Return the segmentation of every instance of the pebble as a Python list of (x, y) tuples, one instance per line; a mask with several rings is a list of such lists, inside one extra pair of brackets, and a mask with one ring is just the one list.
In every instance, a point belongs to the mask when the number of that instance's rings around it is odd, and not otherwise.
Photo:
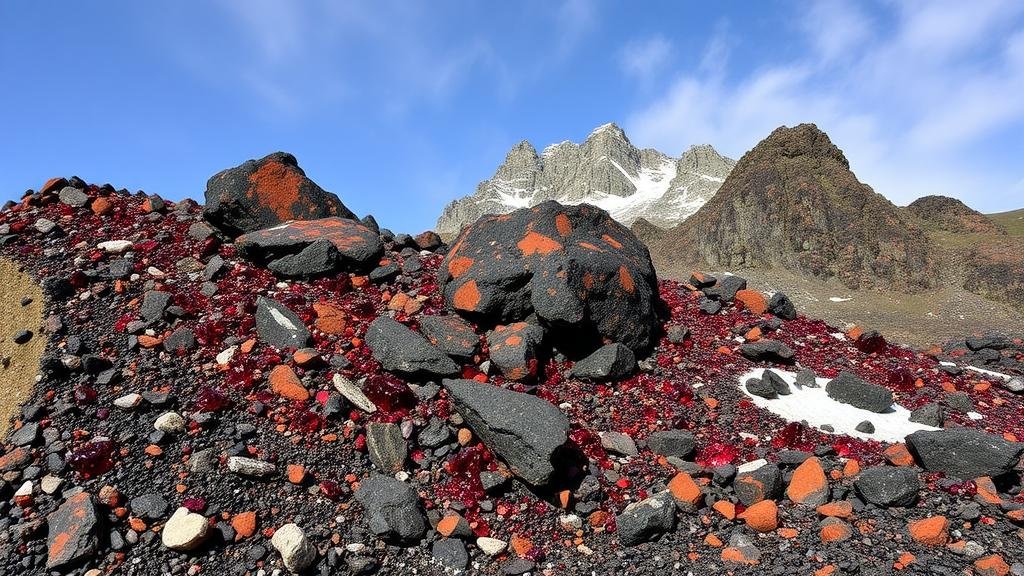
[(133, 246), (133, 242), (126, 240), (110, 240), (98, 244), (96, 247), (108, 253), (114, 253), (116, 254), (125, 252)]
[(171, 549), (181, 551), (187, 551), (195, 549), (205, 541), (209, 528), (209, 522), (204, 516), (191, 512), (186, 507), (179, 507), (165, 524), (161, 533), (161, 540), (164, 546)]
[(178, 434), (185, 431), (186, 424), (184, 418), (176, 412), (168, 412), (159, 416), (154, 423), (154, 428), (162, 432), (173, 434)]
[(276, 472), (276, 467), (274, 464), (256, 459), (238, 456), (232, 456), (227, 460), (228, 468), (231, 472), (245, 476), (260, 477), (268, 476)]
[(316, 549), (308, 539), (304, 531), (297, 524), (290, 523), (277, 528), (270, 542), (280, 554), (285, 567), (293, 573), (298, 573), (306, 569), (316, 558)]
[(113, 403), (117, 407), (125, 409), (130, 409), (135, 407), (142, 401), (142, 395), (135, 393), (131, 393), (122, 396), (114, 400)]

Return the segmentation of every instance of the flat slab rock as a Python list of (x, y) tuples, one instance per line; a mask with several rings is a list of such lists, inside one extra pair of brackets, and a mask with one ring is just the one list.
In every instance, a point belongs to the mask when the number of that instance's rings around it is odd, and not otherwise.
[(612, 343), (603, 346), (588, 356), (575, 363), (570, 372), (570, 376), (576, 378), (599, 381), (618, 380), (629, 376), (636, 367), (636, 359), (634, 353), (627, 347), (618, 343)]
[(555, 471), (553, 457), (568, 439), (569, 421), (555, 405), (533, 395), (507, 390), (494, 385), (461, 379), (443, 381), (443, 387), (447, 390), (459, 412), (473, 431), (489, 449), (504, 460), (516, 475), (532, 485), (544, 485), (548, 483)]
[(423, 375), (451, 376), (459, 372), (459, 366), (442, 351), (433, 345), (425, 337), (389, 316), (380, 316), (371, 322), (367, 330), (365, 340), (374, 357), (386, 370), (412, 376)]
[(297, 314), (283, 304), (273, 299), (260, 296), (257, 300), (257, 308), (255, 316), (257, 334), (264, 342), (280, 349), (291, 348), (296, 349), (306, 347), (311, 341), (311, 334)]
[(1010, 442), (1000, 436), (973, 429), (956, 428), (937, 431), (920, 431), (909, 434), (906, 438), (907, 448), (924, 469), (931, 472), (942, 472), (949, 476), (965, 480), (986, 476), (996, 477), (1011, 471), (1019, 462), (1024, 451), (1024, 443)]
[(46, 518), (49, 527), (46, 569), (51, 570), (59, 569), (91, 557), (96, 552), (99, 543), (98, 534), (99, 519), (95, 499), (87, 492), (80, 492), (67, 500), (55, 511)]
[[(285, 258), (294, 258), (320, 241), (321, 245), (325, 241), (337, 251), (338, 266), (349, 269), (363, 269), (377, 265), (383, 250), (383, 245), (378, 234), (357, 221), (338, 217), (310, 220), (296, 220), (244, 234), (235, 240), (235, 246), (243, 257), (258, 263), (270, 263), (272, 268), (275, 262)], [(309, 254), (310, 259), (317, 255)]]
[(844, 371), (827, 383), (825, 388), (827, 395), (837, 401), (865, 410), (877, 413), (886, 412), (891, 408), (895, 400), (892, 392), (887, 388), (867, 382), (850, 372)]

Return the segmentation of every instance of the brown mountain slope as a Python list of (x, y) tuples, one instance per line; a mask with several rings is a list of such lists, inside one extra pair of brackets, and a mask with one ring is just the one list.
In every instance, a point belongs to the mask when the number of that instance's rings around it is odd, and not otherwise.
[(657, 265), (664, 271), (691, 266), (708, 266), (714, 269), (780, 268), (824, 279), (836, 279), (849, 288), (880, 286), (909, 292), (932, 286), (937, 272), (927, 239), (896, 206), (855, 178), (843, 153), (813, 123), (779, 128), (742, 157), (716, 195), (693, 216), (654, 242), (651, 251)]
[(952, 232), (989, 233), (1001, 233), (1001, 229), (991, 219), (967, 206), (960, 200), (945, 196), (932, 195), (919, 198), (907, 206), (905, 210), (914, 217), (919, 219), (926, 227)]

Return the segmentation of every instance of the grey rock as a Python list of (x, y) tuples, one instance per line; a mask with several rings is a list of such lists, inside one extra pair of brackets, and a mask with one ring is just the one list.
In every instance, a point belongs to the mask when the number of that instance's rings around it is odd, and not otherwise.
[(688, 327), (681, 325), (674, 325), (667, 328), (667, 337), (670, 342), (676, 344), (680, 344), (684, 342), (691, 332)]
[(884, 387), (867, 382), (850, 372), (844, 371), (828, 382), (826, 386), (826, 392), (829, 397), (839, 402), (851, 405), (855, 407), (877, 413), (887, 412), (892, 406), (895, 401), (892, 392)]
[(858, 495), (865, 501), (882, 507), (904, 507), (911, 506), (917, 499), (921, 486), (916, 472), (912, 468), (904, 467), (879, 466), (864, 469), (858, 477), (854, 484)]
[(451, 437), (451, 433), (445, 421), (433, 415), (425, 427), (421, 430), (418, 436), (418, 441), (421, 446), (428, 448), (435, 448), (448, 443)]
[(363, 507), (370, 530), (376, 535), (400, 544), (415, 544), (426, 534), (427, 526), (425, 517), (421, 509), (418, 495), (410, 486), (393, 478), (378, 474), (373, 474), (361, 483), (359, 488), (355, 493), (356, 498)]
[(747, 285), (746, 279), (742, 277), (734, 275), (725, 275), (719, 279), (718, 283), (712, 287), (706, 288), (703, 291), (708, 298), (722, 302), (729, 302), (733, 300), (739, 290), (746, 289)]
[(302, 321), (291, 309), (271, 298), (260, 296), (257, 300), (257, 308), (255, 316), (257, 333), (260, 339), (266, 343), (279, 349), (292, 348), (296, 349), (308, 346), (311, 342), (311, 334)]
[(313, 277), (329, 273), (337, 269), (340, 263), (340, 253), (333, 243), (326, 239), (319, 239), (314, 241), (295, 254), (288, 254), (269, 263), (267, 268), (279, 276), (288, 277)]
[(403, 324), (387, 316), (381, 316), (371, 322), (366, 334), (366, 342), (374, 357), (386, 370), (412, 376), (425, 375), (451, 376), (458, 373), (459, 367), (445, 354), (426, 339)]
[(944, 415), (942, 407), (936, 403), (929, 403), (913, 410), (909, 417), (909, 421), (922, 424), (929, 426), (940, 428), (944, 425)]
[(69, 186), (62, 189), (58, 195), (60, 202), (66, 205), (77, 208), (83, 207), (88, 203), (89, 199), (86, 193), (82, 190)]
[(471, 359), (479, 348), (479, 338), (470, 324), (457, 316), (452, 315), (448, 316), (419, 316), (420, 329), (427, 339), (445, 353), (454, 358), (465, 360)]
[(397, 424), (382, 422), (372, 422), (366, 425), (366, 433), (367, 447), (371, 461), (381, 472), (392, 474), (402, 469), (407, 455), (407, 447), (400, 428)]
[(47, 570), (55, 570), (62, 569), (94, 556), (98, 549), (99, 543), (98, 532), (101, 520), (93, 497), (85, 492), (80, 492), (69, 498), (47, 517), (47, 523), (49, 530), (47, 542), (48, 550), (46, 566)]
[(442, 565), (453, 570), (464, 570), (468, 564), (469, 558), (465, 545), (461, 540), (454, 538), (443, 538), (433, 543), (431, 551), (433, 557)]
[(795, 380), (795, 385), (799, 388), (817, 388), (818, 386), (816, 375), (813, 370), (804, 368), (798, 371)]
[(230, 456), (227, 462), (228, 469), (232, 472), (240, 475), (252, 477), (264, 477), (272, 475), (276, 473), (276, 466), (272, 463), (252, 458), (237, 456)]
[(165, 310), (170, 303), (172, 295), (163, 291), (149, 290), (144, 294), (140, 312), (142, 318), (148, 322), (153, 322), (161, 319)]
[(471, 380), (444, 380), (443, 385), (452, 398), (458, 411), (473, 431), (489, 449), (504, 460), (515, 474), (530, 484), (543, 485), (549, 482), (554, 472), (553, 458), (557, 450), (564, 445), (568, 438), (569, 422), (557, 407), (543, 399), (528, 394), (510, 391), (490, 384), (481, 383)]
[(768, 308), (771, 313), (784, 320), (794, 320), (797, 316), (797, 312), (795, 306), (788, 296), (782, 292), (775, 292), (770, 299), (768, 303)]
[(649, 541), (658, 536), (674, 529), (676, 521), (676, 507), (672, 494), (666, 491), (655, 495), (645, 500), (631, 504), (625, 508), (623, 512), (616, 517), (617, 531), (620, 543), (624, 546), (630, 547)]
[(169, 507), (168, 501), (159, 494), (155, 493), (149, 493), (131, 499), (129, 505), (133, 515), (148, 521), (158, 520), (164, 517)]
[(695, 447), (695, 439), (693, 434), (689, 430), (673, 429), (664, 431), (657, 431), (648, 436), (646, 443), (649, 449), (656, 454), (668, 457), (677, 457), (683, 459), (687, 459), (694, 453)]
[(762, 380), (771, 385), (772, 387), (778, 395), (791, 395), (791, 390), (789, 385), (779, 374), (767, 369), (763, 371)]
[(618, 343), (612, 343), (603, 346), (588, 356), (575, 363), (570, 372), (571, 377), (580, 379), (602, 381), (623, 379), (631, 374), (636, 367), (636, 361), (634, 353), (627, 347)]
[(753, 361), (769, 361), (786, 363), (792, 361), (795, 356), (795, 352), (788, 346), (781, 342), (774, 340), (764, 338), (757, 341), (745, 343), (741, 345), (739, 351), (745, 357)]
[(932, 472), (942, 472), (949, 476), (965, 480), (986, 476), (996, 477), (1008, 472), (1016, 466), (1024, 452), (1024, 443), (1010, 442), (1000, 436), (973, 429), (958, 428), (936, 431), (919, 431), (906, 436), (906, 446), (921, 466), (926, 470)]
[(867, 434), (873, 434), (875, 431), (875, 427), (872, 422), (866, 420), (857, 424), (854, 430)]
[(750, 394), (767, 399), (774, 399), (778, 397), (778, 394), (774, 386), (769, 382), (765, 380), (757, 378), (750, 378), (744, 384), (745, 388)]
[(601, 444), (604, 449), (613, 453), (625, 456), (634, 456), (638, 454), (638, 450), (635, 441), (628, 435), (623, 433), (612, 431), (606, 431), (600, 433)]
[(783, 474), (777, 465), (768, 463), (752, 471), (739, 473), (733, 480), (733, 489), (741, 503), (748, 506), (765, 499), (776, 499), (781, 496), (783, 488)]

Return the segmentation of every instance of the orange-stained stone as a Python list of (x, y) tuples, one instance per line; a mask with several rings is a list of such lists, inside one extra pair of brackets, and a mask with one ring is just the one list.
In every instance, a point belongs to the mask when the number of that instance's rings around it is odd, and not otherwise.
[(254, 172), (248, 178), (251, 185), (246, 195), (257, 198), (282, 221), (295, 219), (294, 206), (300, 203), (300, 192), (301, 177), (298, 172), (277, 161), (266, 161)]
[(304, 466), (297, 464), (289, 464), (286, 469), (287, 477), (289, 482), (296, 485), (301, 484), (304, 482), (306, 475), (306, 471)]
[(475, 280), (469, 280), (463, 284), (455, 291), (452, 302), (455, 308), (465, 311), (471, 312), (476, 310), (481, 298), (481, 296)]
[(755, 326), (746, 333), (744, 337), (747, 341), (753, 342), (759, 340), (762, 336), (762, 332), (759, 326)]
[(787, 496), (795, 503), (816, 506), (827, 502), (828, 496), (828, 482), (818, 459), (813, 457), (804, 461), (794, 472), (787, 490)]
[(685, 472), (680, 472), (668, 483), (668, 489), (674, 498), (678, 501), (697, 507), (702, 500), (703, 496), (700, 489), (689, 474)]
[(855, 476), (860, 473), (861, 468), (858, 461), (852, 459), (847, 461), (844, 465), (843, 472), (843, 476), (850, 478)]
[(602, 234), (602, 240), (609, 245), (616, 249), (621, 249), (623, 246), (619, 241), (607, 234)]
[(451, 259), (448, 264), (448, 270), (453, 279), (458, 278), (471, 268), (475, 261), (471, 258), (463, 256), (458, 256)]
[(138, 336), (138, 340), (140, 347), (147, 349), (151, 349), (158, 346), (162, 343), (163, 339), (160, 337), (155, 337), (143, 334), (143, 335)]
[(891, 446), (885, 450), (883, 454), (888, 462), (896, 466), (911, 466), (915, 463), (913, 457), (904, 443), (899, 443)]
[(517, 534), (511, 537), (510, 544), (515, 553), (521, 557), (524, 557), (532, 550), (533, 546), (532, 542), (528, 539)]
[(467, 428), (460, 428), (457, 433), (457, 439), (459, 444), (463, 446), (467, 446), (472, 439), (472, 432)]
[(138, 532), (142, 532), (146, 530), (147, 526), (145, 522), (141, 519), (136, 517), (129, 518), (129, 525), (134, 531)]
[(555, 216), (555, 225), (560, 235), (564, 237), (572, 233), (572, 225), (567, 215), (563, 213), (560, 213)]
[(329, 334), (338, 335), (342, 334), (347, 326), (347, 322), (345, 312), (340, 308), (324, 302), (318, 302), (313, 304), (313, 308), (317, 315), (317, 319), (315, 323), (316, 328), (325, 333)]
[(831, 576), (836, 573), (837, 567), (832, 564), (828, 564), (819, 569), (814, 572), (814, 576)]
[(849, 539), (852, 535), (852, 530), (850, 526), (844, 522), (833, 522), (822, 527), (820, 531), (820, 537), (823, 543), (841, 542)]
[(932, 546), (941, 546), (947, 543), (949, 538), (948, 530), (949, 528), (949, 522), (947, 518), (943, 516), (934, 516), (923, 519), (910, 522), (908, 526), (910, 534), (914, 540), (923, 545)]
[(1007, 512), (1006, 517), (1012, 522), (1016, 524), (1024, 526), (1024, 509), (1020, 509)]
[(91, 205), (91, 209), (95, 215), (104, 215), (109, 213), (113, 208), (113, 203), (108, 197), (100, 197), (95, 199)]
[(913, 564), (916, 560), (916, 556), (909, 552), (903, 552), (898, 559), (894, 566), (895, 570), (901, 570)]
[(608, 520), (609, 516), (608, 513), (602, 510), (598, 510), (588, 515), (588, 522), (592, 528), (599, 528), (604, 526)]
[(563, 245), (559, 242), (549, 237), (534, 231), (530, 231), (516, 244), (524, 256), (529, 256), (534, 254), (547, 255), (554, 251), (562, 249)]
[(851, 502), (847, 501), (838, 501), (818, 506), (816, 510), (818, 514), (828, 517), (845, 518), (851, 518), (853, 515), (853, 507)]
[(977, 576), (1004, 576), (1008, 575), (1010, 571), (1010, 567), (1000, 554), (992, 554), (978, 559), (973, 563)]
[(744, 307), (751, 311), (753, 314), (758, 315), (764, 314), (767, 310), (767, 302), (764, 296), (756, 290), (743, 289), (736, 292), (735, 300), (743, 303)]
[(773, 531), (778, 528), (777, 505), (773, 500), (762, 500), (749, 507), (737, 517), (744, 520), (749, 527), (758, 532), (765, 533)]
[(558, 493), (558, 498), (560, 507), (564, 509), (569, 509), (571, 502), (572, 492), (569, 490), (563, 490)]
[(721, 555), (722, 561), (746, 565), (754, 565), (758, 564), (758, 560), (745, 556), (742, 550), (734, 547), (727, 547), (722, 550)]
[(249, 511), (236, 514), (231, 521), (231, 525), (236, 532), (235, 541), (239, 541), (252, 536), (255, 532), (256, 528), (256, 511)]
[(67, 180), (62, 177), (55, 177), (47, 180), (39, 190), (39, 194), (45, 194), (54, 191), (59, 191), (59, 189), (68, 185)]
[(734, 503), (726, 500), (719, 500), (714, 503), (712, 507), (724, 517), (729, 520), (733, 520), (736, 516), (736, 507)]
[(632, 294), (635, 290), (635, 286), (634, 281), (628, 269), (624, 266), (620, 266), (618, 275), (620, 284), (625, 291)]
[(974, 481), (977, 490), (976, 495), (976, 499), (988, 504), (999, 506), (1003, 500), (999, 495), (994, 483), (990, 477), (984, 476), (975, 479)]
[(458, 526), (461, 519), (460, 515), (450, 514), (441, 519), (438, 523), (436, 528), (438, 532), (447, 538), (451, 536)]
[(302, 401), (308, 400), (310, 394), (302, 384), (300, 380), (291, 367), (282, 364), (274, 367), (271, 371), (269, 377), (271, 388), (278, 395), (289, 400)]
[(713, 533), (709, 533), (704, 539), (704, 543), (709, 546), (716, 548), (722, 547), (723, 543), (721, 539)]
[(791, 539), (795, 538), (799, 535), (799, 531), (796, 529), (788, 527), (782, 527), (777, 530), (777, 534), (781, 537), (787, 539)]
[(851, 340), (856, 341), (864, 332), (863, 328), (855, 325), (846, 332), (847, 337)]
[(320, 360), (320, 355), (315, 350), (307, 349), (298, 349), (293, 355), (293, 359), (298, 366), (303, 367), (310, 365)]
[(155, 457), (163, 454), (163, 450), (159, 446), (152, 444), (147, 445), (144, 451), (147, 455)]

